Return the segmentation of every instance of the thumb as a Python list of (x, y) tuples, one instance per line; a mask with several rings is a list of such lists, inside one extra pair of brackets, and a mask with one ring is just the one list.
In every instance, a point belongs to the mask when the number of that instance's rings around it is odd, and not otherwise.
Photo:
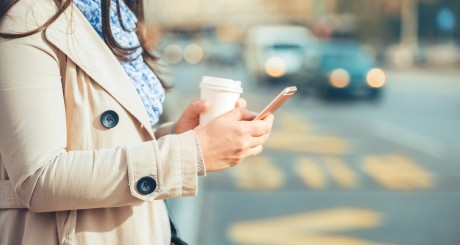
[(226, 113), (220, 116), (226, 118), (229, 120), (233, 120), (240, 121), (244, 119), (246, 114), (247, 114), (247, 109), (243, 107), (238, 107), (234, 109), (233, 109)]
[(241, 98), (236, 102), (235, 107), (245, 107), (243, 108), (247, 107), (247, 101), (243, 98)]
[(197, 116), (201, 113), (204, 112), (208, 109), (209, 105), (208, 101), (204, 100), (197, 100), (190, 103), (190, 104), (185, 112), (188, 116), (193, 117)]

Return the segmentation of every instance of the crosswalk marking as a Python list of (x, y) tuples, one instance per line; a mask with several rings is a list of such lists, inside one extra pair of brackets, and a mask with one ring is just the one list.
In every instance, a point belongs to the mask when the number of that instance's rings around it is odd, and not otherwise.
[(380, 243), (346, 235), (344, 232), (357, 230), (361, 230), (375, 228), (382, 225), (382, 219), (381, 214), (373, 210), (365, 209), (342, 207), (338, 208), (318, 211), (293, 214), (285, 216), (269, 218), (258, 220), (239, 221), (228, 228), (228, 235), (231, 240), (238, 244), (257, 245), (255, 244), (278, 245), (301, 245), (308, 244), (327, 245), (331, 244), (352, 245), (376, 245)]
[(419, 166), (407, 157), (399, 154), (391, 154), (393, 155), (377, 156), (370, 155), (363, 157), (363, 168), (380, 184), (384, 187), (389, 189), (404, 190), (409, 190), (419, 188), (431, 188), (434, 184), (434, 180), (428, 171)]
[[(300, 155), (293, 159), (293, 164), (286, 166), (293, 168), (296, 174), (308, 188), (315, 190), (325, 189), (330, 183), (335, 183), (342, 188), (350, 189), (359, 187), (360, 182), (358, 178), (361, 170), (353, 169), (340, 157), (351, 152), (353, 140), (335, 136), (314, 135), (311, 124), (304, 119), (293, 113), (282, 113), (278, 118), (277, 123), (273, 129), (269, 140), (264, 145), (266, 149), (287, 152), (291, 152), (295, 154), (304, 153), (314, 153), (316, 157), (307, 157)], [(384, 188), (399, 190), (407, 190), (415, 188), (430, 188), (434, 185), (432, 175), (414, 162), (409, 157), (399, 154), (387, 154), (385, 155), (366, 155), (362, 157), (362, 169), (367, 173), (380, 185)], [(236, 185), (240, 188), (250, 190), (272, 190), (281, 188), (284, 183), (284, 173), (273, 160), (267, 157), (255, 157), (240, 165), (234, 172)], [(290, 164), (284, 162), (279, 164)]]
[(235, 183), (238, 187), (242, 189), (255, 190), (272, 190), (280, 188), (284, 182), (284, 175), (273, 162), (272, 159), (265, 157), (253, 157), (240, 164), (238, 167), (233, 169), (233, 174), (235, 178)]
[(266, 148), (288, 152), (303, 153), (313, 153), (329, 155), (339, 155), (343, 154), (347, 152), (347, 145), (344, 139), (339, 137), (327, 136), (324, 137), (320, 136), (313, 136), (301, 134), (293, 132), (286, 132), (272, 131), (270, 138), (265, 144)]
[(307, 120), (299, 117), (294, 114), (290, 113), (282, 113), (277, 119), (281, 128), (285, 131), (294, 132), (300, 134), (306, 134), (310, 132), (311, 131), (311, 127)]
[[(388, 154), (384, 155), (366, 155), (362, 157), (362, 168), (367, 173), (380, 185), (384, 188), (395, 190), (427, 189), (432, 188), (435, 184), (435, 178), (433, 174), (416, 163), (407, 156), (400, 154)], [(360, 182), (356, 173), (346, 162), (339, 158), (335, 157), (326, 157), (317, 159), (309, 157), (302, 156), (295, 159), (292, 165), (288, 162), (281, 163), (293, 168), (296, 174), (308, 188), (315, 190), (327, 189), (329, 172), (331, 179), (341, 187), (345, 189), (350, 189), (359, 187)], [(254, 157), (247, 160), (232, 170), (235, 185), (241, 189), (252, 190), (273, 190), (281, 188), (284, 184), (285, 180), (285, 174), (271, 158), (265, 157)], [(322, 164), (327, 169), (323, 172)]]
[(347, 152), (347, 144), (344, 138), (332, 136), (318, 136), (312, 134), (311, 125), (303, 119), (300, 118), (296, 115), (288, 113), (281, 113), (277, 118), (277, 123), (271, 133), (270, 139), (265, 143), (264, 147), (271, 149), (289, 152), (302, 153), (306, 152), (311, 153), (334, 155), (339, 155)]
[(294, 167), (295, 171), (306, 185), (313, 189), (324, 189), (327, 184), (325, 179), (318, 164), (317, 164), (312, 160), (308, 158), (304, 157), (297, 159)]
[(390, 162), (400, 163), (399, 166), (400, 171), (405, 173), (407, 177), (407, 175), (411, 176), (410, 182), (412, 182), (414, 186), (421, 188), (429, 188), (434, 185), (434, 180), (427, 170), (426, 170), (406, 156), (398, 154), (394, 154), (387, 156)]
[(358, 182), (353, 171), (349, 168), (345, 162), (338, 158), (332, 157), (324, 157), (324, 162), (326, 166), (330, 172), (332, 176), (339, 185), (344, 188), (352, 188), (357, 186)]

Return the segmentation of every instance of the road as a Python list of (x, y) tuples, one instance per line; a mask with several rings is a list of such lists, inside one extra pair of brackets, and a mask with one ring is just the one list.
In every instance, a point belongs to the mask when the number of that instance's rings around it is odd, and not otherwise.
[[(246, 159), (237, 167), (208, 175), (200, 179), (199, 197), (171, 201), (170, 206), (183, 235), (193, 244), (212, 245), (216, 244), (279, 245), (330, 244), (360, 245), (369, 244), (460, 244), (460, 152), (460, 87), (459, 72), (448, 70), (414, 69), (403, 71), (390, 70), (388, 74), (389, 82), (382, 101), (377, 103), (361, 100), (327, 102), (312, 96), (296, 95), (276, 113), (276, 120), (270, 139), (264, 146), (264, 152), (258, 156)], [(176, 87), (166, 102), (168, 117), (174, 119), (190, 100), (198, 98), (198, 83), (202, 75), (214, 75), (242, 80), (245, 91), (244, 96), (253, 110), (260, 110), (281, 89), (256, 85), (241, 67), (223, 67), (181, 64), (173, 67), (172, 79)]]

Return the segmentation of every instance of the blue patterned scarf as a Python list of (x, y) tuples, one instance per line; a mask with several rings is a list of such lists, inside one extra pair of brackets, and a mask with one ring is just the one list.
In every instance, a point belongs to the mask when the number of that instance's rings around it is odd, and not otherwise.
[[(152, 126), (158, 122), (163, 109), (163, 104), (165, 96), (165, 92), (158, 78), (143, 60), (142, 53), (142, 48), (139, 47), (131, 56), (134, 60), (127, 62), (120, 61), (120, 63), (131, 80), (147, 111)], [(110, 12), (111, 28), (115, 40), (123, 47), (137, 47), (140, 43), (138, 38), (134, 30), (136, 27), (137, 19), (132, 11), (126, 6), (122, 0), (120, 1), (121, 15), (123, 23), (128, 31), (124, 30), (119, 20), (117, 13), (117, 4), (115, 0), (112, 0)], [(74, 0), (74, 5), (80, 10), (100, 36), (103, 37), (102, 33), (101, 12), (101, 0)]]

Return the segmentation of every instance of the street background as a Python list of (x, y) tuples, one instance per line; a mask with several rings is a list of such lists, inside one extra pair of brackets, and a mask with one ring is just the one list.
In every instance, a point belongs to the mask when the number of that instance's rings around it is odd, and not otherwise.
[[(199, 84), (202, 76), (218, 76), (242, 81), (245, 97), (251, 110), (259, 111), (287, 85), (297, 85), (300, 91), (276, 112), (274, 128), (262, 154), (246, 159), (233, 169), (210, 173), (200, 179), (199, 196), (168, 201), (172, 216), (178, 225), (180, 234), (192, 244), (212, 245), (217, 244), (276, 245), (331, 244), (359, 245), (363, 244), (460, 244), (460, 99), (459, 26), (460, 2), (443, 0), (381, 0), (377, 1), (313, 0), (286, 1), (276, 0), (188, 0), (150, 1), (147, 9), (150, 24), (159, 30), (158, 54), (166, 68), (162, 70), (164, 78), (175, 86), (166, 98), (164, 120), (176, 120), (191, 100), (199, 99)], [(381, 84), (373, 85), (368, 66), (353, 61), (360, 59), (351, 57), (340, 67), (326, 68), (323, 44), (332, 40), (357, 43), (370, 54), (372, 67), (384, 72), (377, 79)], [(256, 54), (251, 44), (265, 45), (249, 39), (252, 28), (266, 24), (304, 27), (312, 34), (304, 43), (314, 41), (314, 46), (285, 44), (291, 35), (284, 35), (284, 39), (273, 39)], [(302, 53), (301, 65), (290, 69), (298, 53)], [(284, 62), (269, 66), (268, 59), (275, 57)], [(333, 72), (338, 72), (339, 82), (347, 82), (334, 85)], [(250, 62), (259, 62), (262, 70), (249, 66)], [(337, 50), (344, 51), (348, 47), (339, 45)], [(310, 58), (315, 61), (305, 66)]]

